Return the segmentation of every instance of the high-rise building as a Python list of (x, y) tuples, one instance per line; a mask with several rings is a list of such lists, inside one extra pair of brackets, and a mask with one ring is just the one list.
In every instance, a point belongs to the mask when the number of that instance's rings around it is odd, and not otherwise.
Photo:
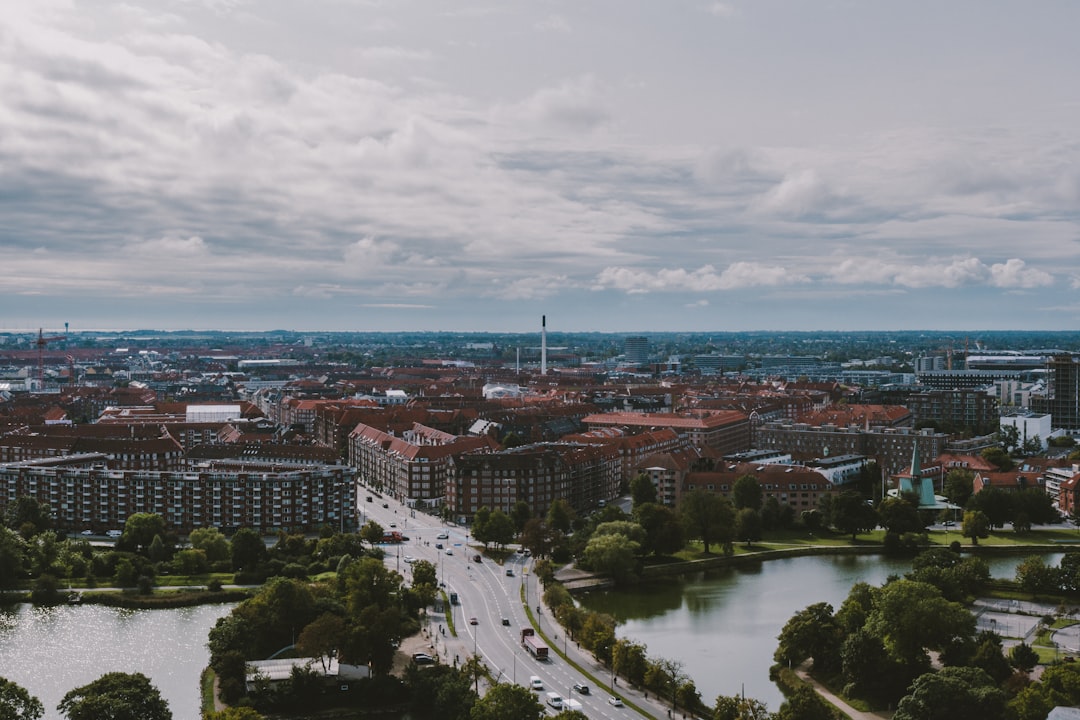
[(624, 346), (624, 351), (627, 362), (635, 364), (644, 364), (648, 362), (649, 356), (649, 341), (647, 337), (643, 336), (630, 336), (625, 339)]
[(1046, 411), (1050, 413), (1053, 427), (1074, 430), (1080, 429), (1080, 355), (1057, 355), (1048, 359), (1047, 368), (1051, 376), (1048, 386), (1048, 396), (1046, 402)]

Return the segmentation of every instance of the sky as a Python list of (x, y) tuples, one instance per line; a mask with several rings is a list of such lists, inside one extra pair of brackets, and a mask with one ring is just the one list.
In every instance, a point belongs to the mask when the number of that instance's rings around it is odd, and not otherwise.
[(157, 329), (536, 332), (545, 314), (549, 331), (736, 331), (740, 330), (1077, 329), (1080, 313), (1080, 7), (1075, 1), (909, 0), (900, 3), (850, 0), (303, 0), (38, 0), (8, 4), (0, 16), (0, 329)]

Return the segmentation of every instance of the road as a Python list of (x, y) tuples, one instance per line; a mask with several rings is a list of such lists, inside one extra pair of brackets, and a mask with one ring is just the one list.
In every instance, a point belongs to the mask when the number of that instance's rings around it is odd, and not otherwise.
[[(539, 676), (545, 689), (538, 693), (541, 702), (546, 702), (548, 692), (556, 692), (564, 698), (576, 700), (589, 718), (608, 718), (612, 720), (639, 717), (632, 708), (609, 706), (607, 688), (594, 686), (592, 681), (552, 651), (549, 662), (537, 662), (520, 644), (520, 630), (531, 625), (525, 610), (526, 602), (536, 611), (540, 598), (539, 584), (531, 570), (531, 559), (514, 553), (501, 565), (486, 557), (479, 563), (472, 560), (479, 550), (469, 546), (468, 530), (411, 509), (387, 497), (361, 491), (359, 501), (366, 516), (389, 530), (392, 524), (410, 540), (399, 545), (386, 545), (385, 563), (411, 581), (411, 564), (406, 559), (430, 561), (434, 564), (447, 592), (457, 592), (461, 604), (451, 609), (457, 637), (441, 627), (441, 616), (429, 615), (430, 631), (441, 659), (447, 662), (463, 662), (474, 653), (480, 655), (498, 682), (512, 682), (528, 688), (531, 676)], [(591, 656), (579, 650), (563, 636), (562, 630), (551, 618), (546, 607), (537, 616), (539, 627), (561, 650), (566, 649), (579, 665), (592, 669), (598, 667)], [(589, 686), (592, 693), (584, 695), (572, 688), (577, 682)], [(653, 717), (666, 717), (666, 710), (649, 707)], [(598, 677), (609, 677), (605, 668)], [(557, 712), (545, 704), (550, 715)], [(449, 536), (443, 540), (436, 537), (443, 533)], [(633, 698), (636, 704), (642, 701), (641, 696)], [(470, 624), (470, 618), (476, 618), (477, 625)], [(373, 502), (364, 499), (370, 494)]]

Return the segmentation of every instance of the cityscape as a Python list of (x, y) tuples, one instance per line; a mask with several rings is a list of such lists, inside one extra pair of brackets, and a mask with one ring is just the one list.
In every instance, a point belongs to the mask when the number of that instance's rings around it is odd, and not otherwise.
[(1001, 0), (883, 3), (732, 0), (495, 3), (476, 0), (38, 0), (8, 4), (0, 21), (0, 718), (20, 720), (339, 720), (376, 717), (428, 720), (621, 720), (632, 717), (710, 720), (1080, 720), (1080, 93), (1080, 3)]
[[(457, 664), (474, 654), (515, 680), (585, 688), (615, 667), (598, 654), (575, 660), (595, 666), (589, 675), (553, 680), (544, 669), (528, 676), (512, 642), (505, 658), (479, 630), (497, 620), (513, 632), (558, 614), (547, 590), (535, 584), (548, 608), (509, 595), (490, 608), (490, 597), (544, 580), (572, 590), (587, 609), (599, 588), (618, 596), (652, 571), (607, 567), (571, 538), (588, 536), (583, 519), (641, 518), (641, 481), (652, 503), (682, 517), (686, 535), (722, 550), (733, 534), (701, 535), (682, 513), (701, 494), (737, 503), (739, 484), (751, 478), (762, 503), (759, 529), (841, 527), (844, 521), (816, 519), (852, 493), (880, 509), (873, 519), (851, 527), (852, 537), (889, 522), (881, 510), (906, 492), (922, 514), (918, 527), (966, 535), (970, 508), (986, 509), (992, 528), (1023, 521), (981, 502), (995, 496), (1036, 497), (1023, 522), (1068, 528), (1080, 514), (1080, 473), (1072, 448), (1080, 426), (1080, 332), (653, 333), (552, 333), (543, 315), (532, 334), (72, 331), (70, 327), (0, 335), (0, 503), (8, 518), (21, 517), (28, 499), (50, 513), (48, 526), (60, 535), (118, 547), (127, 542), (131, 518), (157, 517), (159, 541), (202, 538), (207, 529), (233, 541), (253, 531), (278, 552), (285, 538), (361, 536), (382, 543), (385, 567), (413, 580), (424, 566), (436, 572), (447, 609), (474, 613), (467, 628), (439, 642), (396, 641), (418, 661)], [(654, 717), (666, 711), (642, 689), (616, 692), (612, 673), (604, 696), (559, 699), (590, 717), (607, 717), (616, 699)], [(526, 524), (503, 538), (481, 531), (494, 516), (555, 522), (559, 513), (575, 519), (569, 545)], [(213, 566), (201, 545), (182, 554), (139, 581), (151, 586), (183, 557), (208, 571)], [(534, 660), (547, 659), (559, 633), (519, 638)], [(291, 660), (268, 660), (246, 657), (250, 668), (294, 668)], [(238, 583), (278, 571), (235, 565)], [(674, 675), (708, 688), (677, 656)], [(486, 597), (475, 595), (477, 582), (493, 580)], [(771, 646), (779, 625), (756, 644)], [(78, 569), (59, 569), (81, 586)], [(495, 550), (505, 542), (517, 549), (506, 555)], [(436, 619), (409, 632), (429, 633)], [(332, 671), (345, 682), (345, 660)], [(958, 496), (957, 474), (968, 483)]]

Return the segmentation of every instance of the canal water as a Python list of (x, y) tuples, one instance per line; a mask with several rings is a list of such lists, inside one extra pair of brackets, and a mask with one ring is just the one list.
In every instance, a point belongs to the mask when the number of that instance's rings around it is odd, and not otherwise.
[[(777, 710), (784, 697), (768, 677), (781, 628), (793, 614), (816, 602), (829, 602), (836, 611), (855, 583), (862, 581), (875, 586), (883, 584), (890, 575), (901, 576), (911, 570), (910, 560), (886, 559), (875, 555), (806, 557), (774, 560), (746, 567), (722, 569), (645, 585), (630, 590), (590, 592), (577, 598), (586, 609), (610, 614), (618, 620), (617, 636), (645, 644), (649, 656), (679, 660), (710, 708), (718, 695), (745, 694), (765, 702), (771, 712)], [(986, 557), (993, 577), (1014, 578), (1015, 569), (1025, 556)], [(1049, 564), (1058, 565), (1061, 554), (1043, 556)]]
[(23, 604), (0, 609), (0, 675), (20, 685), (43, 702), (46, 720), (62, 720), (56, 706), (67, 692), (112, 671), (141, 672), (159, 689), (177, 720), (194, 720), (200, 717), (199, 675), (208, 663), (209, 653), (206, 644), (209, 631), (216, 621), (232, 609), (232, 604), (161, 610), (124, 610), (91, 605), (38, 608)]

